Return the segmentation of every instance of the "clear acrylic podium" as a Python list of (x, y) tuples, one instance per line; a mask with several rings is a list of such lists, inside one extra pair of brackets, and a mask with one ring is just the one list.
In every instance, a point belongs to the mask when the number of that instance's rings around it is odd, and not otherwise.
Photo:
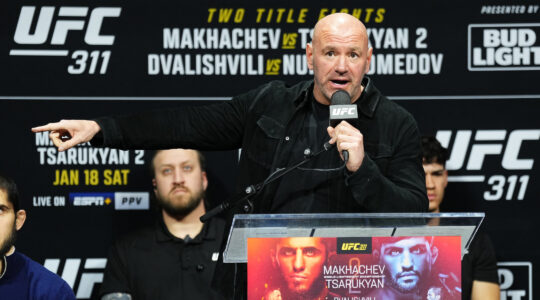
[(223, 256), (224, 263), (247, 263), (247, 238), (284, 237), (372, 237), (395, 236), (461, 236), (461, 249), (462, 259), (484, 218), (485, 213), (364, 213), (344, 214), (257, 214), (235, 215), (228, 237), (227, 243)]

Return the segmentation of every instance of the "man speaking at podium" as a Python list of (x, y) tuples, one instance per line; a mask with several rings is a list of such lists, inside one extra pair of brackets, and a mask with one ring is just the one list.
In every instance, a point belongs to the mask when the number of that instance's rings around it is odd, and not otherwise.
[[(410, 114), (381, 94), (370, 79), (364, 76), (369, 69), (373, 49), (369, 47), (366, 28), (359, 20), (347, 14), (337, 13), (323, 18), (315, 25), (312, 42), (306, 46), (307, 65), (314, 73), (314, 79), (287, 86), (283, 82), (273, 81), (224, 102), (213, 105), (170, 109), (127, 116), (105, 117), (92, 120), (65, 120), (33, 128), (33, 132), (50, 131), (51, 139), (61, 152), (78, 144), (90, 141), (92, 145), (128, 149), (149, 149), (188, 148), (202, 150), (229, 150), (242, 148), (238, 169), (237, 191), (243, 191), (248, 186), (263, 182), (270, 176), (278, 176), (282, 169), (294, 165), (312, 155), (309, 163), (266, 185), (253, 200), (253, 213), (317, 213), (340, 212), (423, 212), (428, 208), (421, 157), (419, 132), (415, 121)], [(221, 286), (245, 286), (240, 280), (230, 284), (223, 282), (235, 277), (227, 273), (217, 271), (221, 277), (213, 280)], [(343, 96), (348, 104), (332, 102), (334, 94)], [(223, 296), (237, 295), (240, 289), (222, 291)], [(357, 113), (355, 118), (350, 118), (350, 111)], [(338, 121), (342, 112), (346, 121)]]
[[(78, 144), (90, 141), (92, 145), (128, 149), (192, 148), (202, 150), (220, 150), (243, 149), (239, 164), (238, 191), (243, 191), (245, 187), (262, 182), (271, 174), (281, 169), (295, 164), (311, 154), (320, 152), (327, 141), (336, 147), (316, 156), (306, 165), (267, 185), (254, 200), (253, 213), (393, 212), (425, 212), (428, 206), (422, 169), (419, 132), (415, 121), (410, 114), (381, 94), (370, 79), (364, 76), (369, 69), (373, 49), (369, 47), (366, 28), (359, 20), (348, 14), (336, 13), (322, 19), (315, 25), (312, 42), (306, 46), (307, 65), (314, 73), (314, 79), (287, 86), (282, 82), (274, 81), (235, 97), (230, 101), (212, 105), (170, 109), (127, 116), (105, 117), (92, 120), (65, 120), (33, 128), (33, 132), (50, 131), (51, 138), (61, 152)], [(357, 117), (329, 125), (329, 120), (340, 119), (328, 110), (336, 91), (345, 91), (350, 100), (348, 107), (356, 111)], [(337, 114), (347, 111), (336, 109)], [(343, 161), (343, 156), (348, 156), (348, 160)]]

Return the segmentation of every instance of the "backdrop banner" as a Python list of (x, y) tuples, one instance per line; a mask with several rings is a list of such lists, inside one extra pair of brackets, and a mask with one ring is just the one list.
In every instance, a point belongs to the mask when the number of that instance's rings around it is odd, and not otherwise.
[[(93, 118), (105, 115), (124, 114), (160, 108), (211, 104), (226, 100), (272, 80), (282, 80), (290, 84), (313, 77), (305, 59), (305, 49), (317, 20), (334, 12), (350, 13), (366, 24), (370, 45), (374, 48), (369, 75), (381, 91), (413, 114), (422, 133), (435, 135), (451, 152), (448, 164), (450, 182), (443, 206), (444, 211), (481, 211), (487, 216), (482, 226), (494, 243), (499, 262), (502, 299), (532, 299), (533, 279), (540, 276), (535, 265), (540, 264), (539, 244), (532, 239), (540, 225), (540, 219), (534, 215), (539, 209), (539, 182), (540, 124), (536, 118), (540, 111), (540, 6), (536, 0), (517, 0), (509, 4), (489, 0), (440, 2), (426, 1), (349, 1), (318, 3), (311, 1), (266, 1), (261, 3), (235, 0), (224, 3), (203, 0), (195, 2), (169, 1), (8, 0), (0, 2), (0, 65), (2, 69), (0, 89), (0, 125), (4, 142), (0, 157), (0, 171), (14, 178), (20, 187), (23, 207), (28, 211), (27, 223), (19, 234), (18, 249), (60, 275), (73, 287), (78, 299), (96, 299), (109, 246), (120, 235), (153, 222), (155, 215), (148, 162), (152, 158), (149, 149), (121, 150), (82, 145), (60, 154), (44, 134), (33, 134), (30, 127), (62, 119)], [(210, 187), (209, 202), (215, 206), (233, 193), (239, 152), (235, 151), (207, 152)]]

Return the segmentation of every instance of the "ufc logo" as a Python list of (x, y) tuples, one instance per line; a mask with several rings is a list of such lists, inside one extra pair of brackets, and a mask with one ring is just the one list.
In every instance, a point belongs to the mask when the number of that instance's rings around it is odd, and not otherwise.
[[(43, 44), (47, 42), (56, 9), (54, 6), (42, 6), (37, 19), (37, 23), (33, 21), (36, 14), (36, 6), (22, 6), (14, 36), (14, 40), (17, 44), (36, 45)], [(63, 6), (59, 8), (50, 43), (52, 45), (64, 45), (69, 31), (82, 31), (85, 27), (85, 19), (89, 12), (89, 7), (79, 7)], [(121, 12), (121, 7), (98, 7), (91, 10), (89, 19), (86, 25), (86, 30), (84, 38), (85, 43), (89, 45), (113, 45), (115, 37), (114, 35), (101, 35), (100, 32), (102, 24), (105, 18), (119, 17)], [(37, 24), (34, 33), (30, 33), (31, 27), (33, 23)], [(64, 19), (61, 17), (67, 17), (70, 19)], [(74, 18), (81, 18), (80, 20), (72, 19)]]
[(352, 106), (348, 107), (341, 107), (333, 108), (332, 111), (332, 115), (335, 116), (352, 115), (356, 115), (356, 107)]
[[(87, 258), (85, 261), (83, 270), (91, 270), (91, 272), (83, 272), (80, 276), (78, 286), (74, 286), (77, 280), (81, 263), (81, 259), (77, 258), (72, 258), (66, 259), (63, 269), (62, 274), (58, 273), (61, 260), (48, 258), (44, 263), (44, 267), (51, 271), (51, 272), (59, 274), (70, 286), (76, 293), (76, 299), (90, 299), (95, 285), (103, 281), (103, 269), (105, 269), (107, 258)], [(95, 272), (99, 270), (101, 272)]]
[[(472, 130), (458, 130), (455, 135), (450, 157), (447, 163), (447, 170), (458, 170), (462, 168), (465, 162), (467, 153), (470, 145), (470, 153), (466, 167), (466, 170), (481, 170), (483, 165), (484, 160), (487, 155), (502, 155), (501, 166), (507, 170), (532, 170), (535, 159), (529, 158), (520, 158), (519, 154), (523, 141), (534, 141), (540, 139), (540, 129), (523, 129), (511, 131), (507, 136), (507, 130), (477, 130), (472, 140)], [(448, 148), (453, 135), (452, 131), (448, 130), (441, 130), (437, 132), (436, 137), (444, 147)]]
[(349, 251), (351, 250), (362, 251), (367, 249), (367, 244), (359, 243), (343, 243), (342, 246), (341, 250)]

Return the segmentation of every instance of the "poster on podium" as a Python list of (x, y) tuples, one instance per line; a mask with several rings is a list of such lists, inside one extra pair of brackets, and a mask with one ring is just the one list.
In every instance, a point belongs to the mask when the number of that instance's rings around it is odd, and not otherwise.
[(339, 238), (302, 237), (266, 238), (248, 238), (248, 300), (307, 299), (352, 300), (406, 299), (461, 299), (461, 238), (457, 236), (403, 236), (399, 237), (361, 237)]

